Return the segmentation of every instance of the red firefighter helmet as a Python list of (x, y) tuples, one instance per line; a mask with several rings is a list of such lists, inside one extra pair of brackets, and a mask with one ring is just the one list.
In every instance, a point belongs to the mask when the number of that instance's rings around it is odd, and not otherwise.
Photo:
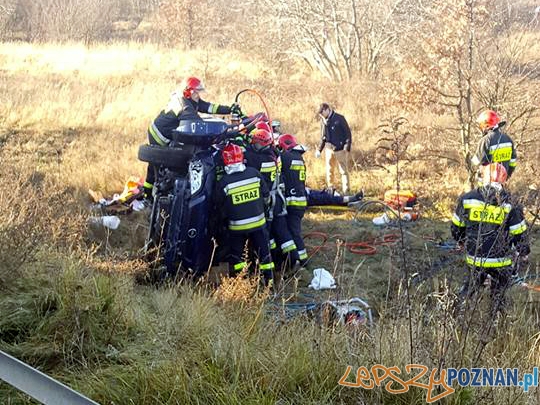
[(255, 146), (256, 149), (261, 149), (270, 145), (273, 143), (273, 139), (272, 134), (268, 130), (262, 129), (256, 129), (251, 132), (251, 144)]
[(223, 161), (226, 166), (239, 163), (243, 163), (244, 156), (242, 150), (239, 145), (231, 144), (227, 144), (222, 151), (222, 155)]
[(265, 121), (258, 121), (255, 125), (256, 129), (262, 129), (267, 131), (271, 133), (272, 131), (272, 130), (269, 124)]
[(499, 163), (491, 163), (491, 164), (483, 166), (483, 184), (496, 183), (503, 184), (507, 179), (507, 171), (503, 165)]
[(284, 150), (288, 150), (298, 145), (296, 138), (293, 135), (289, 134), (284, 134), (278, 137), (278, 144), (281, 149)]
[(492, 110), (485, 110), (479, 115), (477, 119), (477, 123), (482, 131), (485, 131), (495, 127), (500, 123), (501, 119), (498, 113)]
[(193, 92), (195, 91), (200, 92), (205, 90), (201, 80), (195, 77), (190, 77), (185, 80), (185, 87), (183, 91), (183, 96), (187, 98), (191, 98)]

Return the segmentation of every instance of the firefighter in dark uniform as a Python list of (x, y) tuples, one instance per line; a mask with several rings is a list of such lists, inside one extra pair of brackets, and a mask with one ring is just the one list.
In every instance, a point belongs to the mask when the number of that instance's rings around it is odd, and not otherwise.
[[(202, 120), (198, 113), (219, 114), (225, 115), (234, 112), (241, 114), (240, 107), (235, 103), (231, 107), (217, 104), (210, 103), (201, 99), (200, 93), (204, 91), (204, 87), (201, 80), (192, 76), (186, 79), (182, 92), (177, 91), (173, 93), (165, 109), (161, 111), (148, 128), (148, 141), (152, 145), (168, 146), (172, 138), (172, 132), (178, 127), (181, 120)], [(149, 164), (144, 185), (144, 194), (146, 198), (151, 198), (152, 190), (155, 179), (155, 171), (153, 166)]]
[(332, 189), (315, 190), (308, 187), (306, 187), (307, 199), (307, 206), (318, 206), (333, 205), (342, 206), (353, 205), (359, 203), (364, 197), (364, 192), (363, 190), (353, 195), (347, 195), (343, 196), (338, 193)]
[(274, 262), (280, 268), (284, 258), (290, 256), (289, 264), (299, 259), (296, 250), (296, 245), (291, 234), (288, 230), (284, 195), (279, 188), (280, 180), (278, 169), (280, 162), (279, 155), (273, 147), (273, 139), (272, 134), (261, 126), (261, 129), (254, 130), (251, 134), (251, 144), (247, 149), (244, 155), (247, 166), (257, 169), (261, 174), (265, 180), (270, 191), (271, 201), (269, 212), (268, 225), (267, 229), (270, 236), (270, 245)]
[(477, 122), (483, 134), (478, 146), (476, 152), (471, 161), (475, 166), (480, 165), (484, 166), (493, 163), (501, 163), (505, 168), (509, 178), (517, 166), (517, 155), (513, 140), (505, 133), (500, 130), (506, 124), (495, 111), (490, 110), (486, 110), (479, 115)]
[(282, 134), (278, 140), (279, 146), (282, 151), (281, 158), (282, 167), (281, 173), (285, 187), (285, 194), (287, 210), (287, 220), (288, 228), (292, 235), (298, 252), (298, 259), (301, 265), (305, 265), (308, 255), (303, 241), (301, 224), (307, 205), (307, 198), (305, 185), (306, 173), (303, 155), (305, 148), (297, 143), (296, 138), (290, 134)]
[(273, 274), (274, 264), (270, 255), (268, 234), (265, 229), (266, 225), (265, 211), (269, 193), (265, 180), (257, 170), (244, 164), (244, 154), (238, 145), (228, 144), (222, 152), (225, 173), (217, 184), (216, 198), (218, 207), (223, 207), (223, 213), (227, 220), (229, 233), (228, 242), (230, 247), (229, 266), (229, 276), (235, 276), (248, 265), (243, 257), (245, 243), (249, 239), (251, 245), (259, 259), (259, 266), (266, 285), (271, 285), (273, 281)]
[(489, 274), (491, 278), (491, 313), (494, 317), (504, 307), (504, 296), (512, 277), (515, 268), (514, 261), (526, 258), (530, 250), (525, 234), (527, 227), (522, 208), (513, 201), (510, 194), (503, 186), (507, 176), (506, 170), (501, 163), (492, 163), (483, 167), (483, 185), (471, 191), (464, 194), (460, 197), (452, 220), (451, 231), (455, 240), (464, 246), (466, 253), (466, 259), (470, 272), (460, 293), (461, 299), (475, 295), (486, 279)]

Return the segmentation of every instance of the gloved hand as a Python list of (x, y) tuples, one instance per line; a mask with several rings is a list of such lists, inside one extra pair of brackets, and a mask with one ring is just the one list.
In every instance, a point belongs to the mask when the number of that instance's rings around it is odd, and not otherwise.
[(241, 108), (239, 104), (235, 102), (235, 103), (232, 104), (230, 108), (231, 114), (236, 114), (240, 117), (243, 117), (243, 112), (242, 114)]
[(272, 219), (271, 204), (271, 198), (270, 196), (266, 198), (264, 198), (264, 211), (265, 217), (267, 220), (271, 220)]
[(318, 150), (316, 150), (315, 154), (315, 158), (317, 158), (317, 159), (321, 157), (321, 152)]
[(527, 255), (520, 255), (519, 258), (519, 262), (522, 264), (527, 265), (529, 262), (529, 256)]

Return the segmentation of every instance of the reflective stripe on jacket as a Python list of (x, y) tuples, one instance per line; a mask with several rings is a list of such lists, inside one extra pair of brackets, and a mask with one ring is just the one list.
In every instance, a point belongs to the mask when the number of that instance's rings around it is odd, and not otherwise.
[(203, 100), (195, 101), (181, 96), (177, 93), (173, 93), (166, 108), (157, 116), (151, 124), (148, 130), (157, 143), (164, 146), (172, 140), (172, 133), (179, 125), (181, 120), (202, 120), (198, 112), (213, 114), (230, 114), (230, 107), (217, 104), (210, 103)]
[(282, 153), (281, 158), (282, 166), (281, 175), (285, 188), (285, 195), (287, 207), (295, 209), (306, 209), (307, 205), (307, 195), (305, 186), (306, 172), (304, 161), (302, 156), (305, 151), (301, 145), (298, 145), (290, 150)]
[(476, 153), (472, 160), (472, 163), (478, 165), (486, 165), (492, 163), (500, 163), (506, 168), (509, 177), (512, 174), (517, 164), (517, 155), (513, 141), (508, 135), (504, 133), (498, 128), (488, 131), (480, 140)]
[(512, 264), (512, 247), (516, 248), (519, 253), (525, 255), (529, 253), (529, 244), (526, 237), (527, 224), (525, 220), (522, 207), (512, 201), (511, 195), (502, 188), (491, 185), (478, 188), (462, 195), (459, 199), (452, 220), (451, 231), (455, 240), (464, 243), (467, 255), (466, 260), (468, 264), (480, 267), (504, 267)]
[(246, 167), (245, 170), (229, 174), (224, 174), (217, 184), (217, 199), (218, 207), (223, 209), (222, 213), (227, 218), (228, 226), (231, 231), (250, 231), (264, 227), (266, 223), (265, 216), (265, 201), (269, 195), (268, 189), (260, 173), (255, 169), (251, 167)]

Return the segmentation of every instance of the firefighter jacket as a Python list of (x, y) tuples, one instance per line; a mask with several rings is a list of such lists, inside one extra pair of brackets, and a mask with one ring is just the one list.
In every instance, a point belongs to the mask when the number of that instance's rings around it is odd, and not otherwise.
[(265, 214), (265, 202), (269, 196), (269, 191), (263, 178), (257, 170), (251, 167), (244, 166), (245, 170), (223, 175), (217, 184), (216, 201), (218, 207), (222, 207), (223, 213), (227, 218), (229, 230), (233, 232), (250, 232), (264, 227), (266, 223)]
[(492, 163), (501, 163), (506, 169), (509, 177), (515, 169), (517, 162), (517, 156), (513, 140), (506, 134), (502, 132), (498, 127), (489, 131), (481, 138), (475, 155), (472, 160), (472, 163), (476, 165), (486, 165)]
[(264, 179), (270, 191), (271, 202), (270, 205), (270, 219), (276, 216), (286, 215), (286, 200), (283, 192), (284, 186), (282, 182), (281, 169), (281, 159), (275, 150), (271, 148), (261, 151), (255, 151), (250, 145), (244, 153), (245, 160), (248, 167), (252, 167), (259, 171)]
[(464, 194), (459, 198), (455, 212), (452, 219), (451, 231), (455, 240), (465, 245), (467, 263), (476, 267), (493, 268), (512, 266), (512, 248), (522, 255), (528, 255), (529, 247), (525, 234), (527, 226), (521, 206), (513, 203), (510, 194), (498, 185), (489, 185), (480, 187)]
[(352, 141), (352, 137), (350, 128), (344, 116), (333, 111), (332, 111), (328, 118), (321, 121), (321, 142), (318, 149), (321, 153), (327, 143), (330, 144), (334, 151), (340, 151), (344, 149), (350, 152)]
[(260, 151), (255, 150), (249, 145), (244, 153), (245, 162), (248, 167), (253, 167), (261, 174), (265, 181), (269, 190), (275, 190), (277, 186), (278, 157), (271, 148)]
[(240, 132), (233, 138), (229, 139), (229, 142), (238, 146), (239, 146), (244, 153), (248, 150), (250, 143), (248, 139), (248, 135)]
[(201, 120), (199, 112), (211, 114), (230, 114), (230, 107), (211, 103), (201, 100), (197, 102), (191, 99), (186, 98), (175, 92), (172, 95), (167, 107), (163, 110), (160, 113), (149, 126), (148, 131), (151, 136), (159, 145), (164, 146), (168, 145), (172, 138), (172, 132), (178, 127), (181, 120)]
[(288, 151), (283, 152), (281, 156), (282, 167), (281, 174), (285, 188), (285, 194), (287, 209), (298, 209), (305, 210), (307, 206), (307, 196), (305, 184), (306, 176), (306, 171), (304, 161), (302, 156), (305, 151), (304, 147), (302, 145), (298, 145)]

